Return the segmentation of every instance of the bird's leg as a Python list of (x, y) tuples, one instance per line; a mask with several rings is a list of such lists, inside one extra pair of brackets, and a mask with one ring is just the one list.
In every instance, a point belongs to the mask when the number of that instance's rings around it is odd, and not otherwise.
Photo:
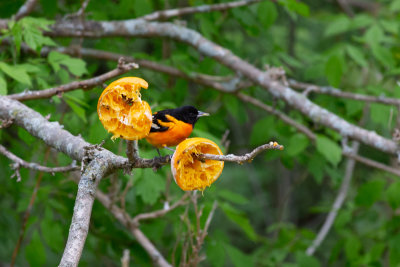
[(161, 154), (159, 149), (157, 147), (156, 149), (159, 156), (160, 158), (161, 156)]

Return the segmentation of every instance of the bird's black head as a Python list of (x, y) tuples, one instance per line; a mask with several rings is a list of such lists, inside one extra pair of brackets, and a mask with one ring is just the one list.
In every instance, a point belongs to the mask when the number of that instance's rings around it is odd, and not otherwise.
[(171, 110), (170, 109), (170, 114), (176, 118), (187, 123), (194, 125), (200, 117), (205, 116), (209, 116), (209, 114), (198, 110), (195, 107), (191, 106), (184, 106), (179, 108), (178, 108)]

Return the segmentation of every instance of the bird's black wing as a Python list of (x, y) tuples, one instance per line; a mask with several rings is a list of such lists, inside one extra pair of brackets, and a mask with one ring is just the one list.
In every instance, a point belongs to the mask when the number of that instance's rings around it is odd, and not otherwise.
[(167, 110), (162, 110), (164, 111), (156, 112), (154, 113), (152, 117), (152, 125), (150, 131), (151, 132), (163, 132), (168, 130), (170, 128), (163, 126), (161, 126), (158, 122), (158, 120), (165, 122), (170, 122), (166, 117), (165, 115), (168, 114)]

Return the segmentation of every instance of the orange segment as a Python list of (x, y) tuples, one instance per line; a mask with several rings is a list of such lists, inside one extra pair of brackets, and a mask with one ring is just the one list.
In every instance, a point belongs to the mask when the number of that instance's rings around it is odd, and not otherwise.
[(217, 180), (222, 172), (225, 163), (222, 161), (211, 160), (207, 159), (203, 161), (198, 160), (195, 156), (197, 154), (211, 154), (222, 155), (220, 148), (215, 143), (208, 139), (202, 138), (188, 138), (179, 144), (176, 148), (171, 161), (171, 168), (174, 179), (178, 186), (185, 191), (194, 190), (203, 190)]
[(107, 131), (113, 133), (112, 139), (119, 138), (130, 140), (137, 140), (146, 137), (150, 131), (152, 120), (152, 115), (150, 107), (147, 102), (141, 100), (140, 89), (143, 88), (148, 89), (148, 83), (143, 79), (136, 77), (125, 77), (112, 82), (102, 93), (98, 101), (97, 111), (101, 122)]

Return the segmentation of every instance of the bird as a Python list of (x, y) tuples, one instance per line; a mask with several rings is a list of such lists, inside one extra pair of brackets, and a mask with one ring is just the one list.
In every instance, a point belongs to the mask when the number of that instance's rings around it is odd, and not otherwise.
[(163, 110), (153, 113), (152, 118), (152, 124), (150, 132), (146, 138), (147, 142), (154, 146), (157, 150), (157, 151), (160, 156), (159, 148), (166, 148), (176, 146), (181, 142), (190, 136), (195, 124), (199, 118), (205, 116), (209, 116), (209, 113), (203, 112), (192, 106), (183, 106), (178, 108), (172, 109), (167, 109)]

